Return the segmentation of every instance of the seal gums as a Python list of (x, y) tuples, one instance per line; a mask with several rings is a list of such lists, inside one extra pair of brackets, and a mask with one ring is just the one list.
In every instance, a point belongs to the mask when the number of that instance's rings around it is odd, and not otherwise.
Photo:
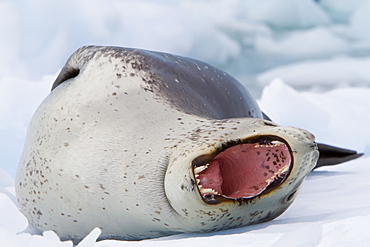
[(208, 160), (204, 156), (194, 160), (193, 165), (194, 176), (200, 193), (204, 201), (209, 204), (216, 204), (226, 199), (233, 200), (248, 199), (259, 195), (265, 191), (276, 188), (285, 181), (291, 169), (292, 159), (291, 153), (289, 147), (283, 140), (266, 137), (260, 137), (252, 141), (236, 144), (222, 150)]

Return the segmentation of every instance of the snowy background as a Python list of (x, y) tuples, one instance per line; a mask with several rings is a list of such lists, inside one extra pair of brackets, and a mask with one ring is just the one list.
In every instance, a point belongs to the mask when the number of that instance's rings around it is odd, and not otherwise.
[(274, 221), (248, 227), (208, 234), (182, 234), (165, 238), (136, 242), (114, 241), (95, 242), (100, 230), (94, 230), (78, 247), (137, 246), (327, 246), (370, 246), (370, 197), (367, 191), (370, 186), (370, 113), (370, 0), (322, 0), (317, 2), (310, 0), (161, 0), (157, 1), (99, 0), (62, 1), (46, 0), (0, 0), (0, 246), (58, 246), (71, 247), (72, 242), (61, 242), (53, 232), (46, 232), (41, 235), (30, 229), (20, 234), (28, 225), (27, 220), (18, 211), (14, 194), (14, 177), (29, 120), (36, 108), (48, 93), (55, 77), (71, 53), (81, 46), (89, 44), (134, 47), (168, 52), (200, 59), (223, 69), (241, 81), (259, 101), (261, 107), (276, 123), (308, 129), (316, 135), (318, 141), (357, 150), (366, 154), (363, 158), (335, 167), (318, 169), (308, 177), (300, 194), (288, 211)]

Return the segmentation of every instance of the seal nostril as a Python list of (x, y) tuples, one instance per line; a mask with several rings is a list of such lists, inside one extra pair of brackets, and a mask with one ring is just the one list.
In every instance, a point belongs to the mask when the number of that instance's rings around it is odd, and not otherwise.
[(75, 68), (71, 67), (67, 68), (66, 67), (62, 69), (62, 70), (58, 76), (53, 84), (51, 91), (53, 91), (57, 86), (70, 79), (74, 78), (78, 76), (80, 72), (80, 70), (79, 68)]

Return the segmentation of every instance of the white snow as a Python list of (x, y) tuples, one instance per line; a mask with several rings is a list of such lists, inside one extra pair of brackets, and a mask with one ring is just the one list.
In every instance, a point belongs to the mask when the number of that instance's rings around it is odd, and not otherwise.
[(267, 70), (259, 74), (257, 78), (259, 82), (265, 85), (269, 84), (273, 79), (279, 77), (283, 79), (286, 84), (297, 87), (310, 87), (314, 88), (337, 87), (360, 86), (370, 86), (370, 70), (368, 70), (370, 63), (370, 58), (368, 57), (355, 58), (347, 57), (336, 57), (334, 58), (316, 60), (308, 60), (287, 65), (277, 66), (273, 69)]
[(368, 31), (370, 27), (370, 17), (368, 13), (369, 13), (370, 9), (370, 1), (363, 1), (355, 11), (353, 15), (351, 16), (350, 21), (351, 34), (353, 38), (369, 40), (370, 39), (370, 35)]
[(256, 20), (263, 21), (277, 28), (289, 29), (290, 28), (304, 28), (327, 24), (331, 21), (328, 16), (314, 1), (308, 0), (302, 0), (298, 1), (294, 0), (259, 0), (260, 4), (254, 13), (251, 13), (251, 18)]
[(360, 4), (367, 0), (322, 0), (319, 2), (326, 11), (334, 21), (343, 22), (348, 22), (352, 15), (354, 11), (358, 9)]
[(309, 176), (293, 205), (283, 215), (272, 221), (257, 225), (207, 234), (182, 234), (163, 238), (134, 242), (107, 240), (96, 242), (101, 230), (96, 228), (80, 243), (78, 247), (160, 246), (370, 246), (370, 198), (366, 192), (370, 185), (370, 130), (370, 41), (370, 0), (259, 0), (188, 0), (180, 1), (162, 0), (158, 1), (98, 0), (65, 1), (31, 0), (2, 0), (0, 7), (0, 247), (46, 246), (69, 247), (74, 246), (71, 241), (62, 242), (53, 231), (38, 233), (18, 210), (14, 190), (14, 178), (28, 123), (35, 109), (49, 92), (52, 82), (70, 54), (80, 46), (88, 44), (125, 46), (164, 51), (197, 58), (218, 66), (241, 80), (257, 98), (262, 109), (278, 124), (306, 128), (316, 135), (318, 141), (357, 150), (365, 153), (363, 158), (333, 167), (322, 167)]
[(297, 31), (279, 38), (279, 40), (271, 36), (259, 36), (256, 42), (256, 50), (262, 53), (269, 53), (279, 55), (295, 57), (319, 57), (325, 55), (329, 55), (348, 51), (350, 47), (344, 39), (327, 28), (319, 27), (307, 30)]

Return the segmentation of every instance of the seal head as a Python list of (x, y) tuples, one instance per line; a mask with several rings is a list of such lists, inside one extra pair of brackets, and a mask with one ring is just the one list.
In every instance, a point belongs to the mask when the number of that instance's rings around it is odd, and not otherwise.
[(270, 123), (254, 119), (234, 119), (221, 124), (227, 129), (236, 128), (235, 132), (230, 133), (230, 139), (220, 142), (217, 137), (205, 144), (200, 141), (205, 137), (201, 137), (194, 148), (188, 149), (190, 143), (177, 148), (169, 163), (165, 178), (166, 195), (172, 207), (184, 218), (183, 223), (186, 230), (195, 232), (219, 230), (269, 221), (283, 213), (293, 201), (304, 179), (315, 165), (318, 157), (317, 148), (310, 133), (299, 129), (276, 126), (271, 127)]

